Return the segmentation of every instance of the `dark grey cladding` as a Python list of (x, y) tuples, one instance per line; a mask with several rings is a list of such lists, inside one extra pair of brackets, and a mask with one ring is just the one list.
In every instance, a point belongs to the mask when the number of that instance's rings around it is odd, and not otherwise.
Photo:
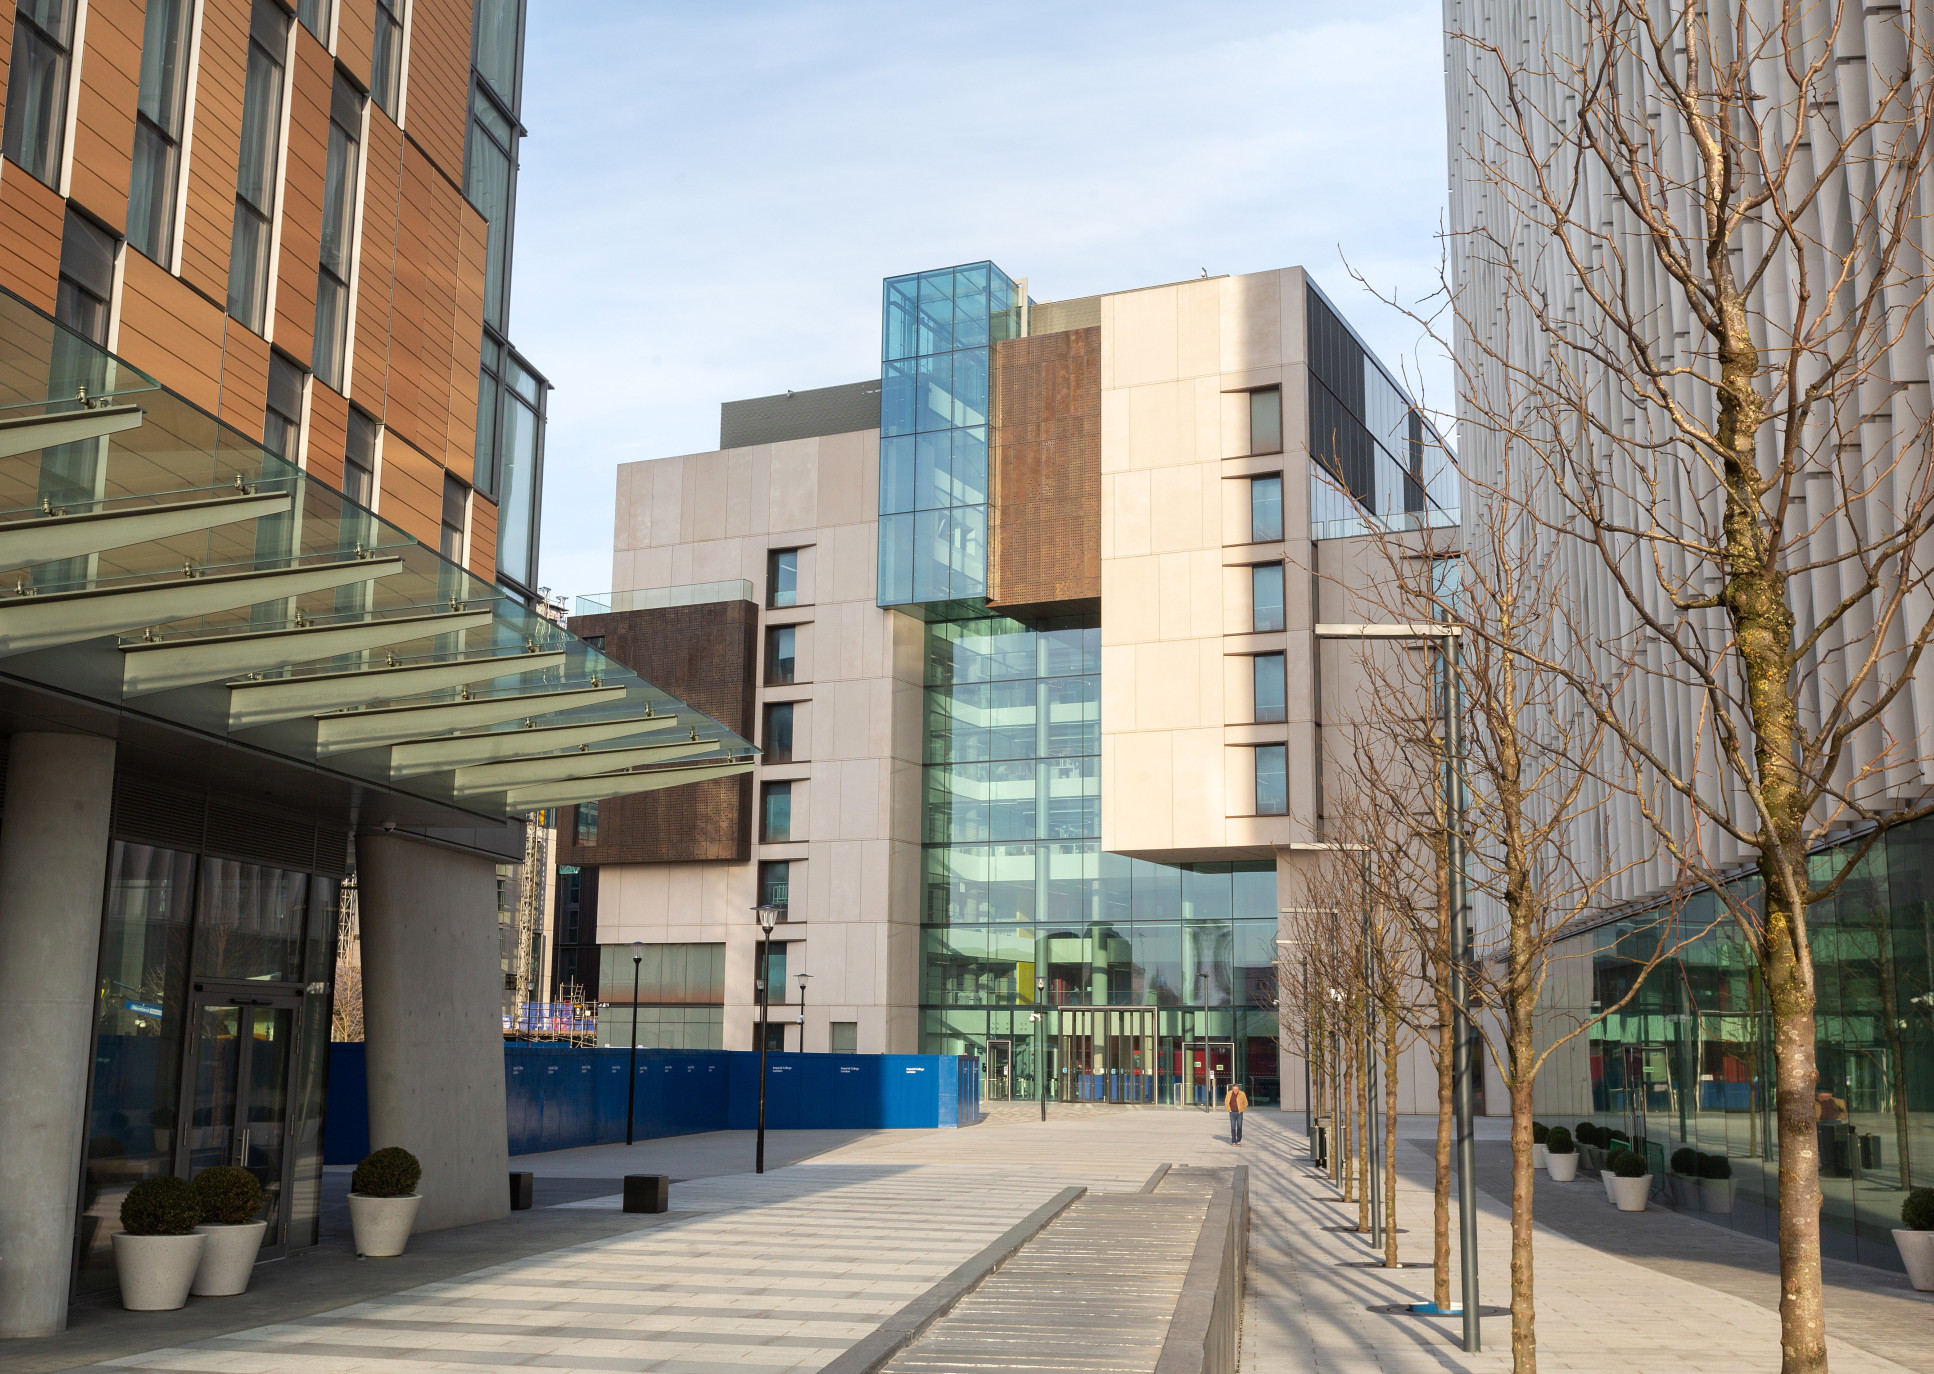
[(879, 428), (881, 383), (876, 377), (859, 382), (722, 403), (720, 448), (727, 449)]

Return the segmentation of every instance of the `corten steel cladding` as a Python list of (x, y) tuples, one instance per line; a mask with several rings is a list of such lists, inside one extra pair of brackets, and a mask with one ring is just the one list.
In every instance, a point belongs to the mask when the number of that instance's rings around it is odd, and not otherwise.
[(989, 591), (991, 606), (1013, 608), (1075, 602), (1098, 602), (1100, 594), (1100, 328), (1093, 327), (999, 342), (992, 349), (993, 428), (990, 437), (990, 524)]

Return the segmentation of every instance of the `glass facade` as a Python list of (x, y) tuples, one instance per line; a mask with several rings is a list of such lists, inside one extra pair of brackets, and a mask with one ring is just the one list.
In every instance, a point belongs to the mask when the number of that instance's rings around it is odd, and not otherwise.
[(989, 261), (888, 279), (884, 284), (877, 599), (881, 607), (971, 600), (986, 596), (986, 555), (990, 345), (998, 331), (994, 316), (1016, 304), (1017, 285)]
[(1236, 1073), (1258, 1101), (1275, 1101), (1278, 1091), (1273, 963), (1277, 901), (1273, 861), (1167, 866), (1100, 852), (1100, 631), (1093, 617), (1026, 626), (1008, 618), (983, 616), (926, 626), (922, 908), (922, 1052), (980, 1055), (993, 1098), (1029, 1099), (1044, 1091), (1060, 1100), (1198, 1102)]
[[(1824, 1254), (1899, 1269), (1892, 1235), (1907, 1188), (1934, 1186), (1934, 864), (1934, 821), (1895, 830), (1873, 849), (1834, 897), (1811, 908), (1809, 923), (1818, 997), (1816, 1041), (1820, 1079), (1816, 1114), (1824, 1200), (1822, 1240)], [(1771, 1023), (1753, 954), (1738, 927), (1708, 892), (1687, 905), (1670, 931), (1644, 915), (1589, 933), (1594, 996), (1602, 1006), (1627, 992), (1649, 945), (1663, 939), (1697, 939), (1646, 977), (1633, 1003), (1604, 1021), (1589, 1043), (1593, 1119), (1652, 1142), (1655, 1174), (1680, 1145), (1728, 1157), (1732, 1169), (1731, 1213), (1709, 1213), (1707, 1219), (1771, 1239), (1776, 1236), (1777, 1160)], [(1831, 876), (1823, 855), (1815, 881)]]
[[(600, 946), (600, 989), (604, 1005), (598, 1019), (598, 1045), (610, 1047), (629, 1047), (634, 1031), (639, 1048), (723, 1049), (723, 1019), (725, 951), (724, 943), (643, 944), (641, 952), (629, 944)], [(634, 964), (635, 953), (644, 956)]]

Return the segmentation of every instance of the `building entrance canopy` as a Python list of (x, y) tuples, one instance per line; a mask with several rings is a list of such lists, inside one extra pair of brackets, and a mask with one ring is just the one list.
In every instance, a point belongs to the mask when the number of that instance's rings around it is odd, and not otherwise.
[(0, 292), (0, 674), (14, 685), (156, 722), (428, 803), (444, 823), (493, 822), (556, 804), (636, 793), (750, 770), (752, 744), (573, 637), (564, 629), (11, 295)]

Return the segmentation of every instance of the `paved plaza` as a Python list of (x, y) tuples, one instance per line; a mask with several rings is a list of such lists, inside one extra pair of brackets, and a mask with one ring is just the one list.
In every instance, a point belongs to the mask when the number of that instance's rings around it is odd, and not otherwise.
[[(665, 1374), (817, 1371), (1062, 1189), (1079, 1184), (1097, 1198), (1138, 1193), (1159, 1165), (1248, 1165), (1253, 1209), (1249, 1298), (1241, 1340), (1244, 1372), (1501, 1371), (1509, 1368), (1508, 1318), (1487, 1319), (1483, 1354), (1462, 1354), (1455, 1320), (1391, 1315), (1377, 1309), (1429, 1296), (1429, 1269), (1369, 1270), (1363, 1237), (1330, 1228), (1354, 1224), (1355, 1211), (1307, 1161), (1299, 1116), (1252, 1111), (1244, 1147), (1230, 1147), (1223, 1115), (1134, 1109), (1056, 1113), (1043, 1125), (1029, 1107), (1002, 1106), (971, 1130), (789, 1133), (772, 1137), (771, 1172), (753, 1175), (743, 1132), (520, 1158), (540, 1175), (539, 1208), (485, 1228), (416, 1237), (405, 1260), (356, 1262), (339, 1239), (315, 1253), (263, 1268), (247, 1298), (195, 1300), (184, 1313), (142, 1315), (84, 1306), (68, 1336), (0, 1347), (0, 1370), (120, 1369), (417, 1374), (430, 1370), (661, 1371)], [(1550, 1371), (1761, 1373), (1779, 1365), (1770, 1245), (1665, 1211), (1627, 1217), (1604, 1206), (1596, 1179), (1550, 1189), (1538, 1242), (1540, 1365)], [(1839, 1374), (1934, 1374), (1934, 1302), (1891, 1273), (1834, 1265), (1829, 1307)], [(1403, 1142), (1398, 1222), (1406, 1261), (1430, 1259), (1427, 1140)], [(1483, 1196), (1480, 1230), (1485, 1303), (1505, 1304), (1508, 1235), (1502, 1203)], [(667, 1216), (627, 1216), (600, 1182), (650, 1170), (675, 1177)], [(1047, 1370), (1054, 1361), (1013, 1347), (1002, 1368)], [(1485, 1187), (1501, 1186), (1500, 1145), (1485, 1141)]]

